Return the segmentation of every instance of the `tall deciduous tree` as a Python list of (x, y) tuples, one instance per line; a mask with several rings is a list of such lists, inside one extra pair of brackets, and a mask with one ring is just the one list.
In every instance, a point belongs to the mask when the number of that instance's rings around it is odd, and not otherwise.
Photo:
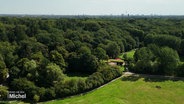
[(108, 59), (108, 57), (105, 50), (99, 47), (96, 48), (94, 53), (96, 57), (100, 60), (104, 60)]
[(174, 50), (170, 48), (166, 47), (165, 47), (163, 48), (162, 48), (160, 52), (159, 57), (161, 64), (161, 68), (163, 68), (164, 72), (165, 73), (169, 75), (173, 75), (174, 74), (174, 70), (175, 70), (180, 60), (177, 52)]
[(27, 38), (26, 31), (27, 27), (24, 25), (16, 25), (15, 28), (15, 32), (14, 32), (16, 36), (16, 40), (19, 41)]
[(1, 64), (0, 71), (0, 83), (2, 83), (6, 81), (8, 73), (8, 69), (4, 66), (6, 65), (1, 61), (0, 62), (0, 66)]
[(107, 46), (106, 50), (109, 57), (112, 58), (116, 58), (120, 53), (120, 47), (116, 44), (118, 43), (110, 42)]
[(58, 81), (62, 81), (64, 79), (64, 75), (62, 71), (59, 66), (54, 63), (50, 63), (46, 66), (45, 73), (45, 78), (44, 78), (47, 84), (46, 86), (51, 86), (58, 82)]
[(63, 71), (66, 66), (66, 64), (63, 58), (62, 53), (61, 55), (58, 51), (54, 50), (50, 52), (50, 57), (51, 61), (55, 63), (60, 66), (60, 67)]

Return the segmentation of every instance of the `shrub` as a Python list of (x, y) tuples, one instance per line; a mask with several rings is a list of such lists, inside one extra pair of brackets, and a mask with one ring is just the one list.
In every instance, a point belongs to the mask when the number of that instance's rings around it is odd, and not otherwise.
[(34, 95), (33, 98), (33, 102), (38, 102), (40, 100), (40, 96), (36, 95)]
[(0, 86), (0, 101), (3, 100), (7, 99), (8, 88), (4, 86)]
[(183, 77), (184, 77), (184, 64), (180, 64), (176, 70), (175, 72), (176, 76)]

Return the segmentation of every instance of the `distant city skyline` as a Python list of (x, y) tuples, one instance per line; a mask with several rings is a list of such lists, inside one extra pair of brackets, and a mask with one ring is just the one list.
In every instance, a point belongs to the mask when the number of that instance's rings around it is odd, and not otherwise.
[(183, 3), (184, 5), (184, 0), (0, 0), (0, 14), (25, 14), (46, 15), (112, 15), (131, 14), (138, 15), (136, 14), (143, 15), (171, 15), (184, 15), (184, 8)]

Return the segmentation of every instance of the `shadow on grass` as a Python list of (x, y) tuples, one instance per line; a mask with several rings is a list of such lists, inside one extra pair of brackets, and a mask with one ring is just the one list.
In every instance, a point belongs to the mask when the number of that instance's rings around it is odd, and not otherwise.
[(67, 73), (65, 74), (69, 77), (87, 77), (91, 74), (87, 74), (74, 72), (72, 73)]
[(136, 81), (140, 79), (141, 78), (143, 77), (137, 76), (132, 75), (130, 76), (126, 76), (122, 77), (122, 81)]
[(176, 77), (169, 77), (154, 75), (147, 75), (133, 74), (134, 75), (126, 76), (122, 77), (122, 81), (137, 81), (142, 78), (144, 78), (144, 81), (147, 82), (158, 82), (171, 81), (175, 81), (173, 82), (178, 81), (183, 81), (184, 83), (184, 78)]

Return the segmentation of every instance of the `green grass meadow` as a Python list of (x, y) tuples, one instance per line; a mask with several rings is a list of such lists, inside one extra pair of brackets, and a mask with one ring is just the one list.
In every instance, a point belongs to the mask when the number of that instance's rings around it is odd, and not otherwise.
[[(184, 81), (179, 81), (165, 80), (142, 77), (128, 76), (130, 77), (124, 77), (113, 82), (101, 88), (84, 95), (76, 96), (69, 98), (57, 100), (46, 102), (43, 104), (184, 104)], [(155, 87), (160, 85), (160, 88)]]
[(124, 59), (124, 56), (123, 58), (124, 54), (127, 54), (127, 58), (133, 58), (135, 52), (135, 48), (134, 50), (129, 51), (121, 54), (119, 57), (120, 58)]

